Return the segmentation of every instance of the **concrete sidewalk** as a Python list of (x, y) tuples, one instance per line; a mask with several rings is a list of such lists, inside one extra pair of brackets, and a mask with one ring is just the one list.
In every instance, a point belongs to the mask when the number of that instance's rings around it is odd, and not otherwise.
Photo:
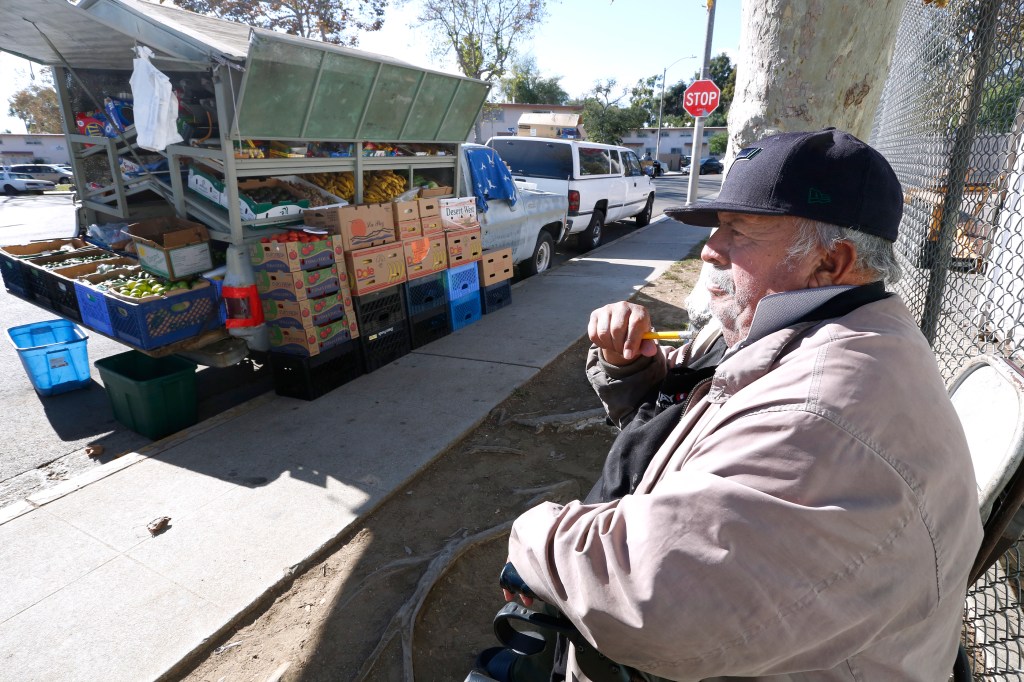
[[(487, 416), (490, 411), (584, 334), (591, 309), (626, 297), (680, 259), (711, 232), (664, 219), (559, 268), (514, 285), (510, 306), (311, 402), (266, 395), (4, 510), (0, 510), (0, 677), (22, 682), (63, 680), (148, 680), (158, 678), (222, 631), (390, 494)], [(172, 518), (168, 530), (152, 538), (146, 525), (162, 515)]]

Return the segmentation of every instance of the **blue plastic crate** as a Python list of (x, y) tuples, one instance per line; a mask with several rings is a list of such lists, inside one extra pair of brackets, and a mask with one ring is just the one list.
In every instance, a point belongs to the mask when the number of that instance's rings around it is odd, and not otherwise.
[(446, 291), (450, 302), (456, 299), (478, 291), (479, 289), (479, 277), (477, 264), (475, 261), (470, 263), (446, 270)]
[(438, 307), (444, 307), (448, 300), (446, 292), (446, 278), (445, 271), (436, 273), (411, 280), (406, 285), (406, 299), (409, 318)]
[(40, 396), (48, 396), (89, 386), (90, 372), (87, 349), (87, 335), (73, 323), (65, 320), (49, 320), (10, 328), (7, 333), (34, 388)]
[(93, 288), (81, 282), (74, 282), (81, 318), (82, 325), (109, 336), (113, 336), (113, 329), (110, 318), (106, 297), (103, 291)]
[(460, 329), (481, 319), (482, 315), (482, 308), (481, 297), (475, 289), (472, 293), (453, 300), (449, 302), (449, 307), (451, 327), (453, 331)]
[(110, 319), (115, 337), (139, 349), (148, 350), (186, 339), (219, 327), (219, 300), (215, 286), (207, 285), (192, 290), (179, 292), (150, 301), (138, 302), (129, 302), (110, 295), (106, 297)]

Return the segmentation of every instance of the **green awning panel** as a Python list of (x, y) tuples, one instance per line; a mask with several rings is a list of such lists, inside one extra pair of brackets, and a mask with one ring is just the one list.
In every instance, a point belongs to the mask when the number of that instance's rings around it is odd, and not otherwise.
[(239, 94), (236, 138), (249, 139), (409, 142), (465, 142), (490, 88), (482, 81), (422, 69), (384, 56), (254, 29), (244, 80)]

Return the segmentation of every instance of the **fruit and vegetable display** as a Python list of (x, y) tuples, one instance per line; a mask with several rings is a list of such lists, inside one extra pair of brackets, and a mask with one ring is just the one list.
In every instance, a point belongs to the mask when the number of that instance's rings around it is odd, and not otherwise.
[(104, 290), (126, 297), (137, 299), (158, 296), (166, 296), (176, 291), (189, 290), (202, 283), (190, 280), (185, 280), (174, 282), (164, 279), (147, 272), (141, 271), (137, 274), (129, 277), (115, 279), (99, 283), (95, 285), (97, 289)]
[(265, 244), (274, 243), (287, 243), (291, 242), (312, 243), (331, 239), (330, 235), (313, 234), (300, 230), (290, 230), (285, 232), (279, 233), (261, 238), (260, 242)]
[(288, 189), (282, 186), (266, 186), (246, 190), (244, 194), (255, 203), (263, 203), (278, 204), (286, 202), (295, 202), (298, 198)]
[(318, 173), (303, 175), (303, 179), (316, 185), (332, 194), (350, 202), (354, 201), (355, 193), (355, 189), (353, 173), (349, 172), (335, 172), (331, 173)]
[(36, 263), (41, 267), (47, 269), (55, 269), (68, 267), (105, 259), (113, 257), (112, 253), (98, 253), (100, 254), (86, 255), (69, 258), (53, 262), (45, 263)]
[(417, 174), (413, 178), (414, 186), (430, 189), (435, 189), (441, 186), (436, 181)]
[(406, 178), (395, 173), (391, 170), (382, 170), (378, 171), (365, 172), (363, 176), (364, 184), (363, 203), (381, 203), (390, 201), (405, 191), (407, 182)]

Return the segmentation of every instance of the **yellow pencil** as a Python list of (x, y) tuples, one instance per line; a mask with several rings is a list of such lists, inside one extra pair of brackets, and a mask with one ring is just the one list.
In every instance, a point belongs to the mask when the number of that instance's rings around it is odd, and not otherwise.
[(642, 335), (642, 339), (659, 340), (689, 340), (695, 336), (695, 332), (691, 331), (660, 331), (656, 332), (652, 331)]

